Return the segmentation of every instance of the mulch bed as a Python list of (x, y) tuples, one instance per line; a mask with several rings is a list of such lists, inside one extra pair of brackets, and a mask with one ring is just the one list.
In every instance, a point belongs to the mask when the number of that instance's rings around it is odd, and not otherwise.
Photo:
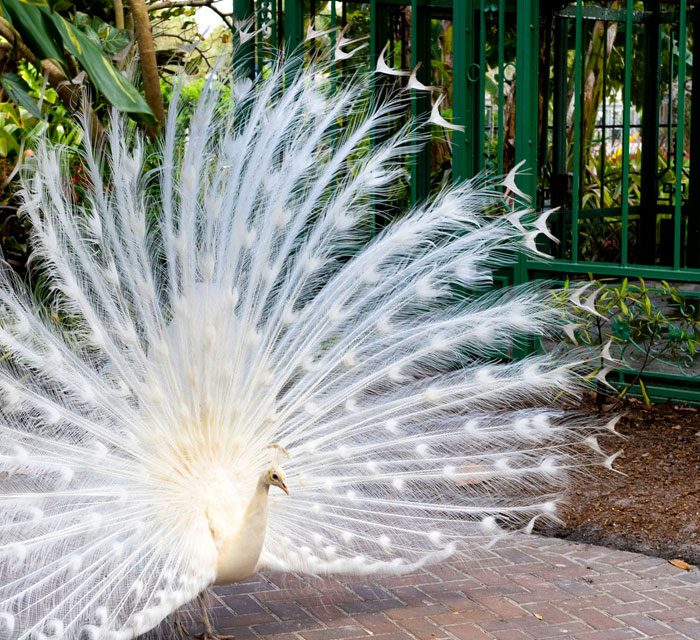
[(678, 558), (695, 565), (700, 565), (700, 412), (698, 408), (675, 403), (666, 403), (647, 406), (641, 401), (630, 399), (616, 406), (615, 413), (625, 413), (616, 428), (626, 439), (607, 438), (603, 447), (611, 452), (622, 448), (622, 454), (615, 460), (614, 468), (624, 473), (612, 473), (605, 469), (597, 469), (589, 475), (579, 478), (564, 509), (564, 524), (541, 532), (550, 535), (673, 559)]

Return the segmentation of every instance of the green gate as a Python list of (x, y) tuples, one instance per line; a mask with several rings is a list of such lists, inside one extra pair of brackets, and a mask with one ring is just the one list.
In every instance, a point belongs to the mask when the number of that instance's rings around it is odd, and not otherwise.
[[(413, 161), (405, 195), (407, 202), (421, 201), (444, 180), (468, 178), (485, 169), (503, 174), (523, 160), (528, 171), (518, 177), (519, 187), (541, 208), (559, 207), (549, 221), (561, 243), (541, 246), (554, 260), (520, 257), (517, 267), (503, 276), (515, 284), (542, 277), (562, 282), (568, 279), (644, 278), (651, 283), (673, 282), (689, 302), (683, 311), (697, 318), (700, 292), (700, 188), (689, 179), (700, 158), (700, 100), (692, 103), (694, 27), (700, 11), (683, 0), (673, 2), (502, 0), (376, 0), (365, 2), (338, 0), (233, 0), (238, 19), (252, 18), (259, 33), (243, 52), (251, 73), (262, 73), (274, 47), (332, 55), (340, 37), (369, 40), (342, 49), (353, 52), (352, 63), (373, 67), (387, 42), (386, 62), (395, 69), (412, 70), (420, 63), (417, 79), (439, 89), (432, 93), (412, 91), (411, 113), (415, 116), (429, 113), (439, 92), (444, 93), (442, 115), (464, 130), (434, 129), (432, 139)], [(643, 379), (651, 397), (700, 401), (700, 367), (695, 352), (651, 353), (659, 364), (648, 368)], [(619, 385), (635, 380), (635, 370), (622, 368), (616, 374)], [(318, 31), (345, 28), (307, 41), (309, 26)], [(407, 77), (377, 76), (377, 82), (406, 83)], [(337, 63), (339, 74), (348, 62)]]

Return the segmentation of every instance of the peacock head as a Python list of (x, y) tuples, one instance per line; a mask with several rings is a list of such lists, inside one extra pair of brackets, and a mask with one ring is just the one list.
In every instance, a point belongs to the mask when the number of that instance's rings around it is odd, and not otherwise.
[(289, 496), (289, 491), (286, 482), (286, 478), (281, 468), (277, 465), (273, 465), (267, 473), (267, 482), (268, 486), (274, 486), (278, 487), (284, 491)]
[(278, 444), (271, 444), (266, 448), (271, 450), (272, 454), (272, 464), (262, 480), (269, 486), (275, 486), (280, 488), (289, 496), (289, 491), (286, 482), (286, 477), (281, 467), (281, 461), (284, 457), (288, 458), (289, 454), (285, 448)]

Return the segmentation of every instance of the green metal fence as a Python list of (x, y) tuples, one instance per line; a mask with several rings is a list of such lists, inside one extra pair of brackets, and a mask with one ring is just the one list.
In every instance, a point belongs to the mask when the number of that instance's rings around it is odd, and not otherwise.
[[(438, 130), (413, 162), (405, 199), (415, 202), (427, 197), (443, 180), (468, 178), (485, 169), (503, 173), (523, 160), (529, 171), (518, 178), (519, 186), (541, 208), (560, 207), (550, 219), (553, 232), (562, 242), (541, 247), (555, 258), (548, 261), (524, 257), (503, 277), (515, 284), (542, 277), (563, 281), (578, 278), (639, 278), (676, 283), (690, 302), (684, 313), (698, 314), (700, 291), (700, 188), (690, 180), (700, 156), (700, 100), (692, 103), (694, 30), (700, 11), (683, 0), (673, 2), (613, 0), (607, 2), (515, 0), (377, 0), (362, 3), (338, 0), (234, 0), (234, 11), (239, 19), (253, 16), (260, 35), (247, 45), (252, 74), (262, 72), (270, 54), (267, 45), (332, 54), (341, 32), (304, 42), (309, 24), (318, 31), (344, 26), (346, 38), (368, 37), (369, 45), (353, 54), (353, 62), (373, 68), (382, 49), (389, 42), (387, 61), (396, 68), (413, 69), (420, 63), (419, 81), (441, 88), (432, 93), (412, 91), (411, 113), (415, 116), (429, 113), (439, 92), (445, 93), (443, 116), (462, 126), (464, 131)], [(700, 401), (700, 369), (693, 353), (682, 353), (675, 360), (653, 353), (660, 363), (643, 376), (652, 397)], [(620, 385), (633, 378), (636, 372), (623, 366), (616, 374)], [(389, 77), (377, 81), (406, 83), (406, 78)]]

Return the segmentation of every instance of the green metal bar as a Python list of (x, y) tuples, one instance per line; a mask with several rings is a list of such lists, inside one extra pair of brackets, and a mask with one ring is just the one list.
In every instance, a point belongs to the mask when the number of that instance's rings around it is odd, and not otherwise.
[[(418, 63), (422, 63), (417, 73), (418, 79), (425, 84), (429, 84), (430, 78), (430, 17), (428, 11), (419, 5), (418, 0), (411, 0), (411, 68), (414, 69)], [(430, 141), (428, 140), (416, 150), (411, 166), (411, 204), (414, 205), (428, 197), (430, 186)], [(413, 90), (411, 97), (411, 114), (414, 119), (419, 118), (430, 111), (430, 93)]]
[(277, 9), (277, 0), (271, 0), (271, 12), (273, 24), (271, 27), (271, 45), (275, 50), (278, 46), (278, 33), (277, 24), (278, 20)]
[(678, 101), (675, 153), (675, 202), (674, 225), (674, 269), (679, 270), (681, 263), (681, 233), (682, 199), (682, 176), (684, 153), (685, 95), (686, 56), (687, 34), (686, 14), (687, 10), (687, 0), (680, 0), (680, 12), (678, 50), (679, 59), (678, 72)]
[[(673, 51), (675, 44), (673, 36), (673, 32), (671, 32), (671, 37), (668, 38), (669, 73), (669, 103), (672, 103), (672, 89), (674, 73), (674, 55)], [(673, 111), (670, 107), (667, 111), (666, 129), (667, 127), (667, 156), (669, 159), (669, 167), (670, 165), (670, 158), (672, 158), (674, 150), (672, 131), (673, 131)]]
[[(254, 72), (254, 50), (252, 40), (245, 43), (238, 42), (236, 46), (233, 62), (234, 67), (238, 69), (242, 69), (247, 76), (253, 76)], [(233, 10), (235, 18), (240, 21), (244, 21), (253, 16), (254, 8), (253, 0), (233, 0)], [(235, 43), (238, 37), (234, 28), (233, 38)]]
[[(681, 388), (681, 385), (687, 385), (694, 380), (686, 376), (669, 376), (669, 386), (657, 384), (652, 381), (656, 376), (656, 372), (652, 375), (646, 373), (641, 377), (644, 381), (646, 391), (648, 396), (652, 402), (674, 401), (678, 401), (696, 405), (700, 403), (700, 390), (696, 390), (689, 388)], [(631, 386), (629, 390), (625, 395), (628, 397), (642, 397), (640, 385), (636, 384)], [(637, 372), (631, 372), (628, 376), (632, 378), (636, 377)], [(619, 385), (624, 383), (613, 383)]]
[[(315, 28), (315, 20), (317, 13), (316, 4), (316, 0), (308, 0), (308, 19), (313, 28)], [(316, 39), (312, 39), (306, 46), (305, 44), (305, 49), (309, 48), (308, 49), (309, 53), (314, 57), (317, 49), (317, 43)]]
[(632, 20), (633, 0), (627, 0), (627, 10), (625, 26), (624, 80), (623, 93), (623, 128), (622, 151), (622, 183), (621, 204), (622, 210), (621, 233), (621, 262), (624, 267), (628, 264), (629, 201), (629, 145), (631, 102), (631, 78), (632, 56)]
[[(517, 0), (516, 69), (515, 160), (516, 164), (524, 160), (528, 171), (516, 177), (520, 188), (530, 199), (532, 203), (536, 203), (537, 187), (537, 159), (538, 103), (539, 85), (538, 81), (539, 61), (539, 0)], [(518, 284), (527, 282), (529, 274), (527, 257), (523, 252), (519, 252), (517, 261), (513, 270), (513, 283)], [(537, 349), (535, 339), (531, 336), (521, 347), (514, 347), (513, 352), (514, 357), (519, 358), (525, 357)]]
[[(538, 84), (541, 95), (537, 101), (542, 105), (541, 114), (541, 122), (539, 126), (539, 137), (537, 155), (538, 160), (537, 171), (538, 176), (542, 175), (541, 169), (547, 164), (549, 136), (549, 108), (551, 91), (550, 72), (552, 61), (552, 40), (551, 36), (554, 19), (553, 13), (549, 9), (546, 14), (546, 18), (543, 22), (543, 61), (538, 76)], [(541, 188), (538, 192), (537, 208), (541, 208), (542, 195)], [(546, 242), (547, 252), (551, 255), (551, 242)], [(551, 193), (551, 174), (549, 187)]]
[[(371, 69), (375, 68), (379, 53), (385, 44), (383, 41), (380, 46), (377, 41), (379, 29), (377, 19), (377, 0), (370, 0), (370, 47), (369, 59)], [(373, 101), (376, 97), (377, 85), (377, 74), (373, 74), (371, 83), (372, 87), (372, 93)]]
[[(698, 195), (700, 190), (695, 182), (690, 179), (686, 209), (688, 213), (688, 235), (686, 249), (686, 267), (700, 268), (700, 199)], [(691, 177), (699, 175), (700, 169), (700, 99), (696, 98), (691, 103), (690, 126), (689, 173)], [(700, 87), (700, 65), (693, 65), (692, 72), (692, 78), (693, 86)], [(693, 32), (694, 38), (698, 33), (698, 26), (696, 22), (693, 26)]]
[[(331, 30), (337, 26), (337, 16), (336, 5), (335, 0), (330, 1), (330, 24)], [(330, 36), (331, 50), (334, 50), (336, 43), (337, 39), (337, 35), (335, 31), (331, 31)]]
[[(571, 263), (567, 260), (559, 259), (544, 261), (529, 259), (526, 264), (530, 271), (540, 271), (547, 274), (560, 273), (592, 274), (619, 277), (630, 277), (630, 268), (618, 264), (592, 261), (588, 262)], [(639, 265), (634, 265), (634, 275), (650, 279), (677, 280), (692, 283), (700, 283), (700, 269), (683, 269), (675, 270), (662, 267)]]
[[(256, 69), (258, 74), (262, 74), (264, 62), (263, 55), (263, 49), (264, 35), (261, 29), (255, 38), (255, 49)], [(253, 28), (258, 30), (262, 26), (263, 6), (264, 6), (262, 2), (258, 2), (256, 8), (257, 10), (256, 23)]]
[[(481, 40), (485, 40), (485, 34), (477, 30), (475, 15), (478, 0), (454, 0), (453, 16), (453, 119), (455, 123), (465, 127), (465, 132), (453, 131), (453, 175), (457, 180), (473, 177), (483, 165), (484, 151), (484, 86), (485, 70), (479, 61)], [(485, 21), (482, 26), (485, 32)]]
[(641, 173), (643, 177), (640, 192), (641, 208), (639, 226), (639, 262), (654, 265), (656, 260), (656, 230), (658, 195), (659, 118), (660, 68), (661, 53), (660, 48), (660, 25), (658, 20), (659, 12), (658, 6), (652, 6), (650, 17), (644, 28), (644, 69), (643, 102), (641, 135), (643, 142), (642, 146)]
[(580, 151), (581, 145), (581, 116), (582, 64), (582, 0), (576, 0), (575, 37), (574, 79), (574, 121), (573, 172), (572, 225), (572, 240), (571, 259), (573, 263), (578, 263), (579, 243), (579, 221), (580, 189), (581, 155)]
[[(622, 207), (604, 207), (602, 208), (588, 208), (580, 210), (579, 215), (579, 220), (582, 220), (605, 217), (621, 217)], [(556, 219), (557, 216), (562, 215), (566, 216), (571, 213), (569, 209), (566, 208), (560, 209), (556, 212), (554, 212), (550, 218), (550, 220)], [(640, 207), (630, 206), (629, 211), (630, 217), (634, 216), (640, 212)]]
[(455, 130), (452, 135), (453, 150), (452, 175), (455, 182), (474, 176), (473, 155), (469, 152), (473, 142), (471, 127), (472, 122), (467, 79), (470, 46), (473, 42), (473, 17), (472, 0), (453, 0), (453, 123), (466, 127), (464, 132)]
[[(369, 64), (371, 69), (375, 69), (379, 54), (389, 39), (388, 9), (386, 4), (381, 0), (370, 0), (370, 33)], [(373, 102), (379, 99), (381, 94), (387, 83), (387, 77), (381, 74), (372, 74), (371, 84), (372, 88), (372, 98)]]
[(504, 75), (505, 69), (504, 60), (505, 38), (505, 0), (499, 0), (498, 7), (498, 126), (497, 149), (497, 173), (502, 176), (504, 169), (503, 163), (504, 157), (504, 137), (505, 133), (504, 124), (504, 110), (505, 105), (504, 86)]
[(600, 192), (600, 207), (604, 206), (606, 158), (607, 142), (607, 84), (608, 58), (607, 45), (609, 24), (605, 20), (604, 25), (603, 69), (602, 104), (602, 119), (599, 168)]
[(276, 34), (276, 45), (275, 45), (278, 49), (282, 47), (284, 42), (284, 0), (276, 0), (276, 15), (277, 15), (275, 28)]
[(303, 0), (285, 0), (284, 11), (284, 23), (285, 45), (288, 55), (297, 51), (300, 47), (303, 41), (304, 36), (303, 19)]
[[(375, 69), (379, 54), (388, 40), (388, 15), (386, 5), (378, 0), (370, 0), (370, 68)], [(371, 83), (371, 101), (373, 106), (381, 99), (381, 95), (386, 79), (379, 74), (372, 74)], [(370, 237), (374, 237), (379, 230), (377, 211), (377, 203), (373, 202), (369, 221)], [(374, 147), (382, 140), (377, 133), (373, 131), (370, 135), (370, 146)]]
[[(378, 41), (379, 32), (377, 16), (377, 0), (370, 0), (370, 57), (369, 61), (371, 70), (375, 68), (376, 64), (381, 48), (378, 48)], [(375, 238), (377, 231), (376, 203), (373, 200), (371, 209), (369, 222), (370, 232), (370, 238)], [(373, 74), (371, 78), (371, 101), (374, 106), (378, 98), (378, 81), (377, 74)], [(370, 136), (370, 146), (373, 147), (377, 144), (376, 134), (373, 132)], [(381, 47), (385, 46), (383, 41)]]
[[(582, 7), (581, 14), (582, 19), (588, 20), (618, 22), (624, 22), (626, 19), (626, 10), (622, 9), (612, 9), (591, 5)], [(556, 14), (562, 17), (575, 18), (579, 13), (578, 8), (568, 6), (556, 12)], [(632, 16), (633, 22), (643, 23), (649, 14), (647, 12), (635, 11)]]
[[(332, 29), (337, 26), (337, 16), (335, 0), (331, 0), (330, 5), (330, 28)], [(333, 91), (335, 91), (338, 75), (338, 65), (334, 63), (331, 67), (331, 79)], [(330, 40), (331, 52), (335, 49), (337, 38), (337, 34), (334, 30), (329, 34)]]
[(486, 31), (485, 8), (485, 0), (479, 0), (479, 27), (478, 50), (478, 82), (474, 88), (477, 94), (474, 102), (478, 105), (475, 111), (474, 115), (475, 163), (475, 168), (477, 172), (483, 170), (485, 163), (485, 89), (486, 67)]
[[(554, 31), (553, 112), (552, 155), (552, 205), (556, 207), (566, 206), (568, 187), (567, 154), (567, 110), (568, 40), (569, 20), (565, 18), (556, 18)], [(562, 257), (565, 252), (565, 244), (562, 240), (566, 237), (564, 223), (566, 218), (563, 214), (558, 216), (556, 220), (555, 235), (562, 241), (558, 252)]]
[(517, 177), (520, 187), (535, 203), (537, 188), (537, 136), (538, 124), (537, 120), (538, 108), (539, 12), (539, 4), (537, 0), (518, 0), (517, 5), (516, 72), (516, 122), (515, 145), (515, 163), (525, 160), (528, 172)]

